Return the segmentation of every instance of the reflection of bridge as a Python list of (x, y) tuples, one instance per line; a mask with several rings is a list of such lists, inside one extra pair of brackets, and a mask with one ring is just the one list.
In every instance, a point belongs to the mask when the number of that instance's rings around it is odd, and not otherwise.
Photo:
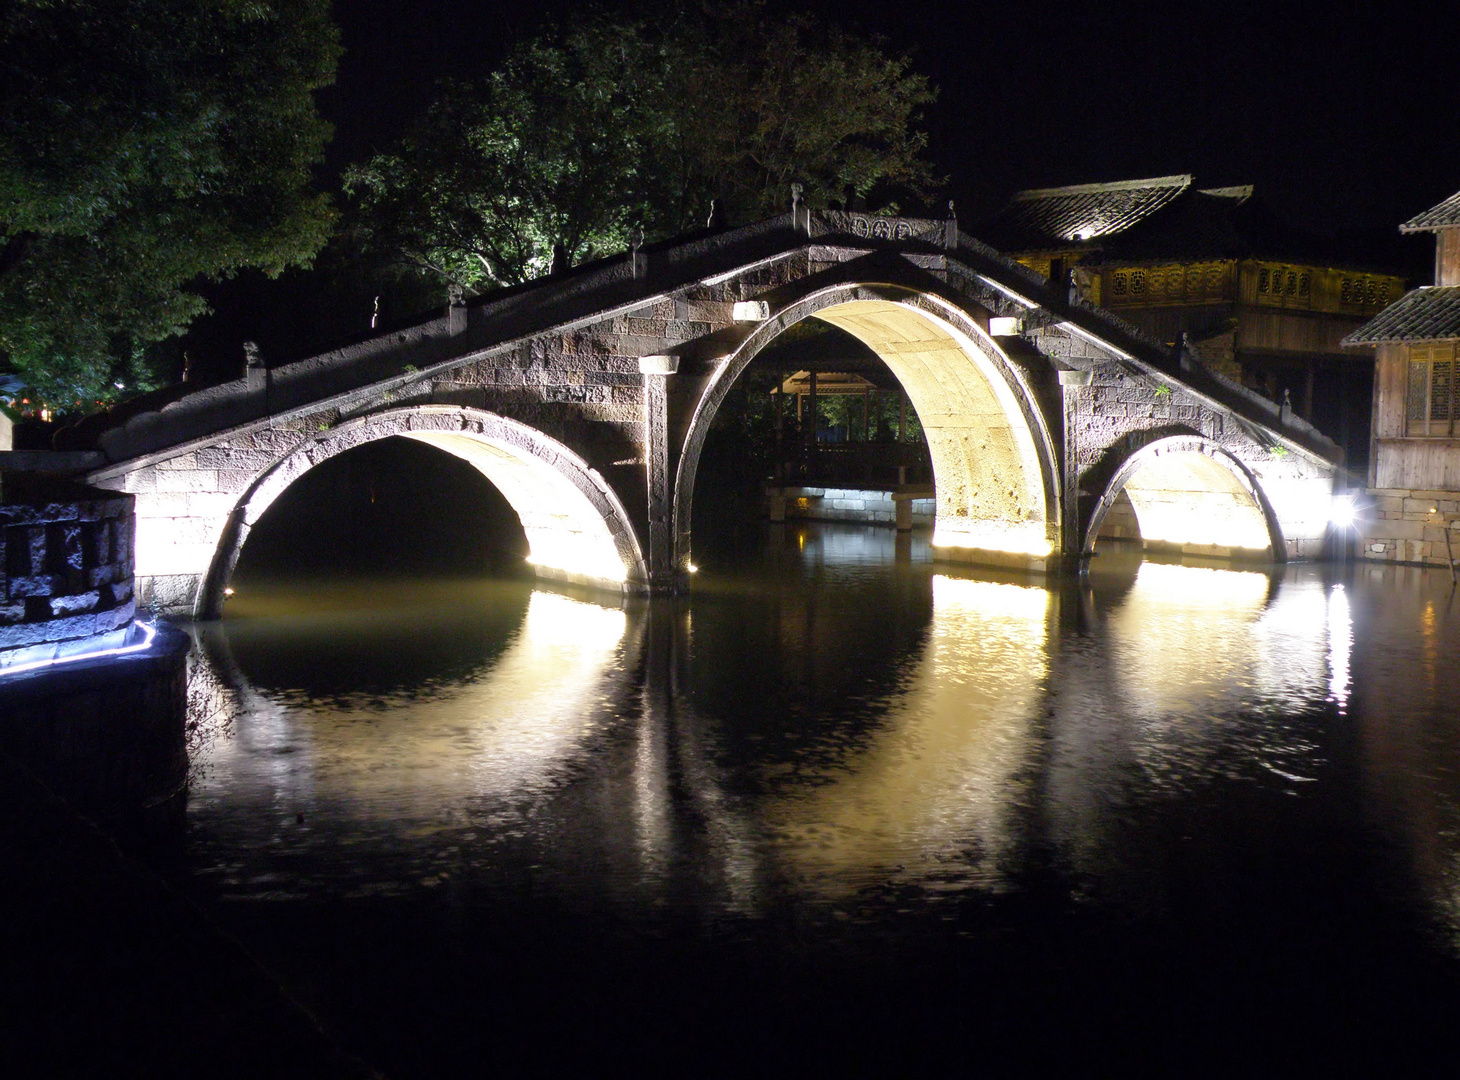
[(443, 317), (269, 372), (254, 366), (242, 381), (194, 392), (158, 411), (139, 413), (98, 435), (105, 461), (88, 475), (92, 484), (136, 493), (138, 598), (174, 611), (214, 614), (248, 531), (278, 494), (313, 465), (364, 442), (396, 434), (420, 440), (466, 459), (498, 486), (520, 515), (539, 572), (636, 591), (673, 591), (691, 567), (689, 527), (696, 469), (710, 424), (731, 383), (784, 329), (814, 317), (854, 335), (887, 363), (917, 410), (928, 439), (938, 493), (934, 545), (949, 559), (1037, 570), (1075, 566), (1122, 488), (1131, 497), (1144, 539), (1220, 554), (1266, 551), (1278, 558), (1314, 553), (1323, 538), (1337, 450), (1302, 421), (1171, 353), (1096, 308), (1072, 300), (946, 223), (799, 211), (734, 231), (681, 239), (450, 308)]

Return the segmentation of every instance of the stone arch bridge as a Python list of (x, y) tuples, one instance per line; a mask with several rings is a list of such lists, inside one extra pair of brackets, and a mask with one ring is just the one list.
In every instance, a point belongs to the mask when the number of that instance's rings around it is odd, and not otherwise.
[(399, 434), (465, 458), (495, 484), (519, 512), (539, 573), (630, 592), (673, 591), (685, 585), (691, 562), (691, 510), (697, 466), (710, 424), (732, 382), (782, 331), (805, 318), (833, 324), (870, 346), (899, 379), (923, 423), (933, 460), (936, 490), (935, 550), (941, 558), (1042, 572), (1077, 569), (1120, 491), (1130, 496), (1145, 540), (1216, 555), (1314, 556), (1324, 537), (1339, 450), (1306, 423), (1025, 270), (946, 222), (802, 210), (739, 229), (684, 237), (448, 308), (442, 316), (272, 370), (252, 363), (242, 379), (116, 413), (97, 431), (87, 481), (135, 494), (138, 601), (171, 612), (213, 617), (248, 532), (278, 494), (313, 465), (363, 442)]

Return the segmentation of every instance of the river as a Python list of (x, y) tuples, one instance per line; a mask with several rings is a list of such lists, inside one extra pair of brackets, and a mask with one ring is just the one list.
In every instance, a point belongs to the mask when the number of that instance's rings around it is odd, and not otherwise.
[(1055, 584), (935, 565), (925, 541), (870, 528), (770, 526), (751, 544), (709, 552), (687, 598), (624, 602), (520, 580), (262, 581), (240, 587), (223, 622), (197, 627), (190, 696), (196, 748), (183, 873), (187, 888), (353, 1051), (397, 1078), (559, 1067), (743, 1075), (748, 1069), (995, 1070), (1107, 1065), (1166, 1072), (1218, 1065), (1300, 1073), (1414, 1065), (1453, 1047), (1460, 994), (1460, 612), (1448, 572), (1360, 566), (1221, 569), (1102, 554), (1086, 579)]

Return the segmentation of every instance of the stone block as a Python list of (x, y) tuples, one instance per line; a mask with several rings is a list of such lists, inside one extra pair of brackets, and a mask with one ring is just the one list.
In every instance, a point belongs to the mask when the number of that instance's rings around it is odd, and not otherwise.
[(1387, 537), (1399, 541), (1419, 541), (1423, 536), (1425, 526), (1423, 521), (1400, 520), (1387, 522), (1383, 529)]
[(193, 469), (191, 470), (165, 471), (158, 473), (156, 490), (162, 492), (193, 492), (217, 490), (218, 477), (216, 471), (212, 470)]
[(237, 503), (237, 495), (228, 491), (205, 493), (190, 493), (186, 495), (184, 514), (193, 517), (226, 517)]
[(120, 568), (114, 562), (91, 568), (87, 574), (87, 583), (90, 588), (98, 588), (105, 585), (112, 585), (119, 581), (122, 576)]
[(171, 517), (187, 513), (189, 495), (184, 492), (150, 492), (138, 494), (136, 504), (136, 512), (139, 517)]
[(198, 466), (197, 454), (193, 452), (188, 452), (157, 462), (156, 468), (161, 471), (184, 470), (195, 470)]
[(55, 618), (77, 615), (95, 611), (100, 604), (101, 597), (98, 589), (61, 596), (55, 596), (50, 599), (51, 614)]
[(1435, 511), (1436, 503), (1428, 499), (1419, 497), (1410, 497), (1402, 500), (1402, 508), (1407, 517), (1411, 515), (1427, 515)]
[(14, 576), (9, 579), (8, 588), (8, 598), (12, 600), (27, 598), (46, 598), (61, 592), (65, 583), (61, 576), (50, 574), (35, 574), (23, 576)]

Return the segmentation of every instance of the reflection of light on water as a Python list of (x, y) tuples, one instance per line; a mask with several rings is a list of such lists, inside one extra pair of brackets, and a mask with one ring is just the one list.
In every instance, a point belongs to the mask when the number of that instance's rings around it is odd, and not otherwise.
[(1348, 597), (1342, 585), (1334, 585), (1328, 596), (1329, 680), (1329, 698), (1338, 705), (1340, 713), (1344, 712), (1347, 704), (1350, 686), (1350, 658), (1352, 646), (1352, 621)]
[(1123, 603), (1109, 620), (1120, 651), (1115, 668), (1126, 698), (1139, 716), (1156, 717), (1179, 711), (1231, 690), (1243, 691), (1252, 686), (1255, 672), (1251, 630), (1268, 598), (1269, 580), (1264, 574), (1143, 562)]
[(766, 818), (780, 839), (780, 853), (796, 876), (812, 881), (819, 892), (835, 894), (893, 873), (912, 879), (995, 877), (995, 858), (1013, 844), (1009, 819), (1016, 796), (1014, 779), (1027, 760), (1031, 744), (1029, 726), (1048, 667), (1048, 593), (1042, 589), (940, 576), (933, 577), (933, 618), (923, 656), (907, 690), (891, 701), (885, 718), (868, 743), (810, 786), (799, 787), (767, 809)]
[(221, 748), (217, 767), (246, 788), (270, 788), (274, 801), (287, 806), (314, 798), (346, 806), (351, 820), (393, 822), (400, 830), (451, 817), (465, 798), (539, 790), (553, 782), (556, 767), (592, 732), (603, 678), (626, 631), (626, 613), (539, 590), (532, 594), (522, 625), (497, 661), (470, 682), (438, 689), (431, 697), (405, 695), (380, 701), (296, 700), (297, 694), (265, 695), (245, 685), (239, 691), (249, 703), (232, 746)]

